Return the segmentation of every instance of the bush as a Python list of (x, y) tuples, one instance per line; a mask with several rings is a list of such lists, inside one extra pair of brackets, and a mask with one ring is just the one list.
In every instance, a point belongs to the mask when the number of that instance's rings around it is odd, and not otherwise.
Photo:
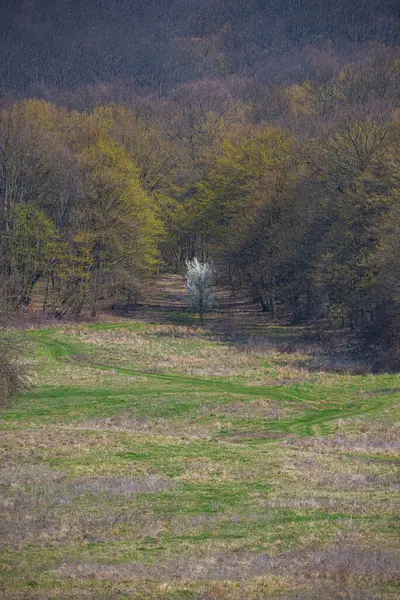
[(28, 381), (26, 368), (21, 359), (23, 352), (22, 344), (15, 333), (7, 331), (5, 327), (5, 318), (2, 314), (2, 322), (0, 325), (0, 406), (4, 406), (19, 392), (27, 386)]

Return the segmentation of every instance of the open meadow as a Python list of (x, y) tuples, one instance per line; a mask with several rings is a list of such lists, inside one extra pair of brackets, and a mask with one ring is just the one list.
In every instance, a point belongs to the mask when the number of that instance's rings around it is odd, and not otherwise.
[(181, 600), (330, 599), (363, 600), (400, 598), (398, 584), (400, 572), (398, 517), (399, 499), (399, 422), (400, 374), (371, 374), (360, 363), (334, 364), (300, 327), (281, 327), (269, 323), (263, 315), (232, 310), (209, 315), (204, 327), (162, 288), (151, 309), (128, 318), (106, 317), (102, 323), (62, 324), (20, 331), (29, 350), (29, 363), (34, 373), (33, 385), (1, 413), (0, 543), (1, 599), (138, 599)]

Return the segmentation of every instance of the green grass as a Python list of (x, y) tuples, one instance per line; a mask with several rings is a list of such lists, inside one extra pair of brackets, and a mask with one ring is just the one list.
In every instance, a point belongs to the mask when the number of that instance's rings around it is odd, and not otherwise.
[(72, 326), (24, 332), (36, 376), (32, 387), (2, 414), (0, 425), (2, 440), (0, 491), (2, 598), (194, 598), (198, 599), (289, 598), (295, 591), (307, 598), (320, 598), (322, 584), (325, 596), (396, 598), (394, 561), (399, 539), (397, 525), (398, 414), (400, 375), (354, 375), (307, 368), (307, 349), (300, 345), (288, 354), (278, 341), (296, 343), (296, 329), (279, 327), (263, 328), (263, 335), (278, 342), (254, 348), (243, 333), (240, 348), (194, 327), (192, 316), (172, 312), (163, 326), (125, 320), (110, 324)]

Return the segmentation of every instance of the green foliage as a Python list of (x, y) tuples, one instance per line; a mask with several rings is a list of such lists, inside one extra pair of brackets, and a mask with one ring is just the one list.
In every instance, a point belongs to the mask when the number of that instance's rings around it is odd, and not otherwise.
[[(97, 106), (90, 112), (69, 111), (41, 101), (23, 101), (0, 113), (0, 166), (1, 288), (7, 288), (9, 307), (29, 306), (36, 287), (44, 291), (43, 309), (49, 314), (96, 314), (101, 307), (132, 307), (139, 296), (142, 282), (160, 269), (183, 273), (185, 262), (197, 255), (202, 262), (214, 261), (221, 281), (229, 284), (233, 295), (241, 286), (267, 312), (286, 315), (292, 322), (316, 320), (327, 327), (350, 327), (374, 342), (396, 344), (398, 339), (395, 243), (398, 220), (399, 160), (398, 91), (399, 62), (396, 53), (379, 47), (371, 50), (363, 64), (353, 63), (338, 69), (327, 49), (316, 52), (321, 70), (294, 83), (266, 85), (240, 81), (240, 93), (235, 97), (228, 81), (206, 79), (185, 84), (174, 90), (165, 101), (150, 100), (135, 111), (115, 103)], [(186, 46), (199, 50), (211, 47), (199, 39)]]
[(12, 207), (10, 218), (10, 225), (9, 234), (4, 236), (2, 264), (3, 277), (8, 280), (6, 304), (12, 308), (20, 307), (28, 304), (33, 287), (44, 272), (51, 257), (52, 247), (52, 242), (55, 236), (55, 228), (53, 222), (43, 211), (32, 205), (26, 204), (20, 204)]
[(129, 150), (112, 138), (115, 111), (104, 109), (88, 115), (57, 110), (54, 106), (35, 101), (16, 105), (11, 112), (3, 112), (0, 126), (0, 138), (4, 143), (4, 159), (1, 165), (2, 179), (0, 216), (3, 233), (2, 242), (1, 277), (8, 290), (8, 303), (12, 309), (29, 305), (34, 286), (40, 279), (45, 285), (44, 309), (49, 313), (58, 316), (71, 312), (78, 316), (83, 310), (96, 314), (99, 303), (132, 302), (137, 298), (141, 281), (152, 273), (158, 259), (158, 244), (163, 228), (155, 203), (155, 195), (145, 189), (133, 156)]

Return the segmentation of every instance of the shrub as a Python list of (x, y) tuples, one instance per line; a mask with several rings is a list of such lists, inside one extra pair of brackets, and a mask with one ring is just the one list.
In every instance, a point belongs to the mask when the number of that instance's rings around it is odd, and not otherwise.
[(22, 346), (22, 342), (14, 332), (7, 331), (5, 324), (5, 315), (2, 313), (0, 325), (0, 406), (4, 406), (19, 392), (26, 386), (28, 382), (26, 368), (21, 359), (24, 351)]

